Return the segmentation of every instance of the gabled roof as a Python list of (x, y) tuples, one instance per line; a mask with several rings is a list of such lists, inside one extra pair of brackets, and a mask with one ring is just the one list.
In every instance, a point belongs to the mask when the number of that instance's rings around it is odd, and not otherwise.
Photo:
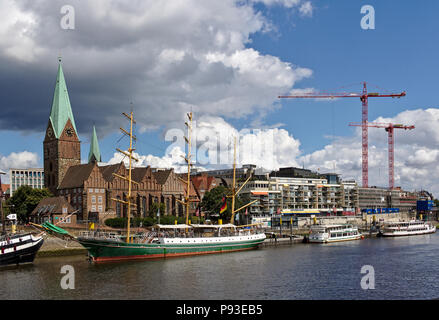
[(216, 186), (220, 185), (215, 177), (201, 174), (203, 175), (192, 176), (191, 179), (195, 188), (199, 192), (202, 190), (206, 191), (210, 191), (213, 187), (218, 187)]
[(102, 174), (104, 179), (108, 182), (110, 182), (112, 181), (114, 177), (113, 173), (116, 173), (119, 169), (122, 164), (123, 166), (123, 162), (122, 162), (111, 165), (103, 166), (99, 167), (99, 171), (100, 170)]
[(132, 174), (132, 180), (133, 180), (140, 183), (148, 172), (148, 167), (135, 167), (137, 168), (133, 168), (132, 171), (131, 176)]
[(96, 132), (95, 126), (93, 126), (93, 130), (89, 153), (88, 157), (88, 161), (89, 163), (93, 161), (100, 162), (101, 162), (101, 157), (99, 145)]
[(171, 169), (167, 169), (169, 170), (162, 170), (153, 172), (153, 175), (156, 180), (158, 184), (164, 185), (166, 182), (169, 176), (173, 170)]
[(84, 183), (84, 181), (88, 179), (93, 169), (96, 164), (94, 163), (90, 163), (86, 164), (82, 164), (69, 167), (58, 189), (67, 189), (71, 188), (82, 187)]
[(59, 138), (69, 118), (76, 133), (77, 132), (67, 89), (61, 64), (60, 60), (54, 93), (51, 111), (50, 118), (49, 118), (53, 128), (54, 132), (56, 138)]
[(36, 207), (32, 212), (31, 215), (38, 215), (43, 216), (53, 214), (63, 214), (62, 209), (63, 207), (67, 208), (67, 213), (73, 213), (75, 210), (63, 196), (59, 196), (57, 197), (51, 197), (42, 199)]

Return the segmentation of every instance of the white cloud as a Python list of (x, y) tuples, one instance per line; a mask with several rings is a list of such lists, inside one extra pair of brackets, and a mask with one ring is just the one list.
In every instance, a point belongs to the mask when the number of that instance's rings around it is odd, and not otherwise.
[[(312, 75), (312, 70), (298, 66), (269, 54), (264, 54), (250, 47), (252, 34), (269, 32), (272, 23), (262, 11), (258, 11), (254, 6), (257, 1), (214, 0), (208, 1), (187, 0), (183, 1), (107, 1), (103, 0), (87, 1), (72, 0), (69, 4), (75, 9), (75, 30), (63, 30), (59, 24), (63, 15), (58, 11), (66, 2), (59, 0), (7, 0), (0, 4), (0, 17), (2, 21), (0, 28), (0, 63), (9, 66), (25, 62), (36, 72), (56, 76), (56, 57), (61, 54), (73, 110), (78, 124), (95, 122), (103, 133), (112, 132), (119, 122), (120, 109), (133, 101), (139, 129), (143, 131), (171, 126), (181, 121), (185, 112), (191, 109), (199, 115), (240, 118), (250, 115), (265, 114), (278, 106), (277, 94), (288, 91), (299, 81)], [(307, 3), (299, 0), (262, 0), (266, 6), (277, 5), (296, 10)], [(24, 103), (22, 107), (15, 105), (4, 114), (22, 113), (28, 109), (28, 103)], [(14, 127), (15, 116), (11, 116), (12, 122), (3, 120), (5, 124)], [(101, 114), (105, 110), (105, 117), (89, 116)], [(39, 88), (52, 93), (52, 88)], [(71, 90), (73, 82), (76, 91)]]
[(5, 172), (7, 174), (6, 179), (2, 179), (2, 183), (8, 183), (9, 179), (8, 175), (9, 169), (14, 168), (24, 169), (31, 168), (37, 168), (39, 164), (39, 159), (38, 154), (27, 151), (20, 152), (13, 152), (6, 156), (0, 155), (0, 170)]
[(305, 1), (307, 2), (302, 3), (299, 9), (299, 13), (300, 12), (302, 16), (308, 16), (308, 17), (312, 16), (313, 11), (313, 7), (311, 2), (309, 1)]
[[(193, 144), (192, 155), (192, 160), (194, 167), (207, 169), (231, 167), (233, 163), (234, 153), (234, 140), (236, 136), (236, 161), (238, 166), (245, 164), (254, 164), (269, 170), (274, 170), (281, 167), (298, 165), (296, 160), (300, 153), (300, 142), (291, 135), (284, 129), (275, 128), (253, 129), (245, 128), (239, 131), (228, 123), (222, 117), (204, 116), (193, 123), (194, 129), (192, 139)], [(174, 129), (169, 136), (178, 138), (168, 148), (164, 156), (160, 157), (149, 155), (136, 155), (141, 161), (135, 165), (165, 168), (174, 168), (178, 172), (186, 172), (186, 165), (183, 159), (185, 147), (183, 136), (185, 132)], [(109, 163), (116, 163), (122, 160), (127, 161), (127, 158), (116, 152)]]
[[(380, 117), (373, 121), (379, 123), (388, 123), (410, 125), (415, 125), (415, 130), (394, 129), (395, 146), (394, 144), (395, 157), (394, 170), (395, 186), (400, 186), (407, 190), (416, 190), (425, 189), (432, 192), (435, 196), (439, 197), (439, 188), (437, 184), (439, 177), (438, 157), (439, 153), (439, 109), (435, 108), (404, 111), (391, 118)], [(361, 185), (361, 127), (355, 130), (354, 137), (336, 139), (330, 144), (319, 150), (299, 158), (299, 162), (304, 162), (305, 166), (315, 170), (320, 168), (320, 172), (325, 171), (335, 171), (341, 173), (344, 178), (355, 178)], [(388, 134), (383, 128), (369, 128), (369, 185), (388, 187)]]

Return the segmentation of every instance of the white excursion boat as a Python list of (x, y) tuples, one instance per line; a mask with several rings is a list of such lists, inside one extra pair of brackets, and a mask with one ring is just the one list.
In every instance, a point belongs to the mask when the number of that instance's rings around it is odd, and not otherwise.
[(362, 239), (362, 234), (357, 230), (359, 229), (351, 224), (339, 224), (337, 225), (317, 225), (311, 227), (311, 231), (309, 237), (309, 242), (314, 243), (326, 243), (342, 241), (357, 240)]
[(386, 222), (380, 231), (380, 236), (394, 237), (397, 236), (404, 236), (417, 235), (428, 234), (436, 232), (436, 226), (426, 222), (417, 220), (410, 220), (412, 221), (392, 222)]

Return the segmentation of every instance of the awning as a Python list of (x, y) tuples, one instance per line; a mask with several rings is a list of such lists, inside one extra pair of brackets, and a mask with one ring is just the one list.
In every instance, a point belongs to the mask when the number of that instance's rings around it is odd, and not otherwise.
[(288, 215), (291, 214), (320, 214), (321, 212), (317, 209), (310, 209), (306, 210), (306, 209), (304, 210), (282, 210), (281, 213), (284, 214)]
[(223, 228), (235, 228), (237, 227), (233, 224), (225, 224), (217, 225), (199, 224), (192, 224), (191, 226), (194, 228), (216, 228), (214, 229)]
[(251, 191), (252, 195), (268, 195), (268, 192), (260, 191)]
[(166, 225), (158, 224), (154, 226), (157, 227), (161, 229), (183, 229), (192, 228), (192, 226), (184, 224), (170, 225)]

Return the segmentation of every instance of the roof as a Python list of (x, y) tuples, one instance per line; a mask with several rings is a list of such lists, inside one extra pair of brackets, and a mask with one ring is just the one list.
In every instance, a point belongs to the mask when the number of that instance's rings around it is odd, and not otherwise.
[(95, 126), (93, 126), (93, 132), (90, 147), (89, 153), (88, 160), (89, 163), (93, 161), (102, 162), (101, 157), (98, 140), (97, 137)]
[(202, 189), (204, 192), (209, 191), (213, 188), (218, 186), (217, 180), (215, 177), (206, 175), (207, 174), (200, 174), (202, 175), (193, 176), (191, 177), (193, 184), (194, 187), (199, 193)]
[(10, 187), (10, 185), (8, 184), (1, 184), (1, 190), (4, 194)]
[(101, 172), (103, 176), (106, 181), (112, 181), (114, 177), (112, 173), (116, 173), (119, 169), (122, 164), (123, 166), (123, 162), (122, 162), (111, 165), (103, 166), (99, 167), (99, 169)]
[(87, 180), (91, 173), (96, 163), (89, 163), (87, 164), (82, 164), (69, 167), (58, 189), (63, 189), (74, 188), (83, 186), (85, 180)]
[(174, 169), (169, 169), (167, 170), (162, 170), (153, 172), (153, 175), (156, 180), (158, 184), (164, 185), (166, 182), (169, 176), (173, 170)]
[(135, 167), (137, 168), (133, 168), (131, 174), (132, 180), (133, 180), (140, 183), (145, 176), (148, 172), (148, 167)]
[(61, 64), (61, 61), (59, 64), (58, 71), (54, 93), (51, 111), (50, 117), (50, 121), (54, 130), (55, 137), (59, 138), (69, 118), (76, 133), (77, 132), (67, 89)]
[(39, 215), (41, 216), (53, 214), (63, 214), (62, 210), (63, 206), (67, 208), (67, 213), (73, 213), (75, 210), (66, 199), (62, 196), (57, 196), (59, 197), (50, 197), (42, 199), (37, 206), (32, 212), (31, 215)]

